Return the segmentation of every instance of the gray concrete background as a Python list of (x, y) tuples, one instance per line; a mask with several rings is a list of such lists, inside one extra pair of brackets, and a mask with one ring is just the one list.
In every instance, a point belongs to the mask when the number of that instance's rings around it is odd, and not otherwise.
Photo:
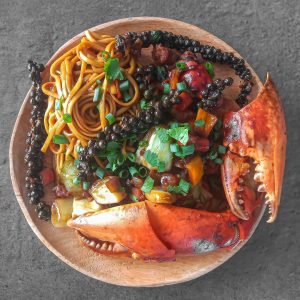
[[(300, 225), (299, 204), (300, 194), (298, 173), (300, 168), (299, 112), (300, 104), (299, 99), (300, 65), (299, 58), (300, 44), (300, 0), (272, 1), (161, 1), (63, 1), (7, 1), (0, 0), (0, 7), (0, 159), (0, 299), (300, 299)], [(281, 207), (278, 219), (272, 226), (262, 222), (248, 244), (228, 262), (204, 277), (180, 285), (148, 289), (142, 288), (138, 289), (119, 287), (96, 281), (81, 274), (67, 266), (45, 248), (30, 229), (21, 212), (12, 190), (9, 174), (8, 155), (9, 140), (16, 116), (29, 86), (26, 68), (27, 58), (33, 58), (41, 62), (46, 62), (58, 47), (73, 36), (85, 29), (110, 20), (126, 17), (143, 15), (168, 17), (178, 19), (198, 25), (222, 38), (240, 52), (254, 68), (262, 80), (268, 70), (272, 74), (283, 99), (287, 118), (289, 144), (288, 145), (286, 173)]]

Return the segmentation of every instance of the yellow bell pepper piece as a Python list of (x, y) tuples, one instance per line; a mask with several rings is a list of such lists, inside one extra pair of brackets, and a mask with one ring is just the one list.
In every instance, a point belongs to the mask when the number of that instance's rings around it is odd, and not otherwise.
[(189, 176), (190, 182), (191, 182), (193, 186), (197, 185), (201, 180), (203, 176), (204, 172), (203, 162), (200, 156), (197, 156), (191, 160), (187, 165), (187, 168)]

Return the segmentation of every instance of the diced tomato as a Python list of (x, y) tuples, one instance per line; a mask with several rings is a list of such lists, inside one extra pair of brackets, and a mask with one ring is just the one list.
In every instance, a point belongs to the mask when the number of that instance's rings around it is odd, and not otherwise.
[(55, 178), (55, 175), (53, 170), (49, 168), (44, 168), (40, 173), (40, 177), (41, 175), (43, 185), (45, 186), (53, 182)]
[(172, 107), (174, 107), (174, 110), (183, 111), (185, 111), (192, 103), (192, 99), (191, 95), (187, 92), (181, 92), (180, 96), (179, 94), (179, 100), (180, 98), (181, 102), (180, 104), (176, 104)]

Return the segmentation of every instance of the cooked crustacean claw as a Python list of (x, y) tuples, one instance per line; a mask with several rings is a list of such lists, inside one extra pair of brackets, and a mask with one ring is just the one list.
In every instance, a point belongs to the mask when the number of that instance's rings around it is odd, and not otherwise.
[(259, 183), (257, 190), (264, 193), (269, 209), (270, 216), (268, 220), (269, 223), (273, 222), (277, 216), (281, 193), (285, 161), (286, 143), (286, 129), (283, 109), (280, 98), (277, 92), (274, 83), (268, 73), (265, 84), (255, 100), (237, 112), (231, 112), (224, 115), (224, 145), (229, 147), (229, 150), (236, 155), (226, 155), (225, 162), (222, 167), (223, 182), (227, 199), (236, 216), (243, 219), (248, 219), (247, 212), (243, 210), (241, 205), (238, 204), (236, 196), (239, 186), (236, 180), (242, 179), (243, 171), (239, 169), (240, 177), (236, 172), (244, 157), (252, 158), (256, 165), (255, 170), (254, 180)]
[[(171, 260), (175, 259), (175, 253), (188, 254), (196, 254), (211, 251), (219, 248), (232, 246), (237, 243), (239, 235), (239, 230), (237, 224), (229, 210), (223, 213), (214, 213), (192, 209), (177, 207), (170, 205), (154, 204), (149, 201), (142, 202), (124, 205), (81, 216), (73, 220), (68, 220), (68, 226), (72, 227), (80, 232), (82, 241), (90, 248), (98, 252), (108, 254), (126, 254), (126, 249), (128, 249), (128, 254), (145, 259), (158, 260)], [(108, 252), (109, 245), (111, 246)]]

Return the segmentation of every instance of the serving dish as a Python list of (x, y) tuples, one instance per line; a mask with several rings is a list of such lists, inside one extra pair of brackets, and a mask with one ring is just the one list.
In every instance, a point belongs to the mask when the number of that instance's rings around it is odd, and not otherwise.
[[(65, 262), (84, 274), (109, 283), (128, 286), (155, 286), (178, 283), (198, 277), (215, 268), (227, 260), (233, 255), (244, 245), (246, 240), (232, 250), (222, 249), (197, 256), (178, 256), (175, 262), (169, 262), (159, 263), (134, 260), (124, 257), (109, 257), (96, 254), (80, 246), (74, 233), (67, 229), (55, 229), (50, 224), (37, 219), (33, 208), (24, 200), (25, 196), (24, 184), (25, 172), (23, 161), (26, 131), (29, 127), (28, 120), (30, 112), (29, 103), (29, 93), (28, 93), (20, 110), (14, 130), (11, 142), (10, 155), (11, 174), (14, 190), (22, 210), (29, 224), (40, 239), (51, 251)], [(166, 30), (177, 34), (186, 35), (205, 44), (213, 45), (225, 51), (232, 52), (239, 57), (238, 53), (221, 40), (199, 28), (179, 21), (157, 18), (142, 17), (119, 20), (103, 24), (89, 30), (99, 33), (113, 35), (137, 30), (142, 31), (156, 29)], [(44, 73), (46, 77), (49, 72), (49, 67), (56, 58), (76, 44), (83, 34), (80, 34), (69, 41), (57, 51), (47, 64)], [(251, 67), (254, 85), (249, 99), (254, 99), (262, 86), (261, 82)], [(230, 75), (235, 78), (234, 72), (227, 67), (220, 69), (216, 66), (216, 74), (221, 77)], [(238, 92), (238, 83), (229, 90), (225, 92), (225, 96), (236, 96)], [(264, 210), (263, 205), (256, 214), (258, 215), (249, 238), (260, 220)], [(51, 203), (50, 185), (46, 190), (46, 202)], [(51, 157), (48, 153), (48, 163), (51, 164)]]

